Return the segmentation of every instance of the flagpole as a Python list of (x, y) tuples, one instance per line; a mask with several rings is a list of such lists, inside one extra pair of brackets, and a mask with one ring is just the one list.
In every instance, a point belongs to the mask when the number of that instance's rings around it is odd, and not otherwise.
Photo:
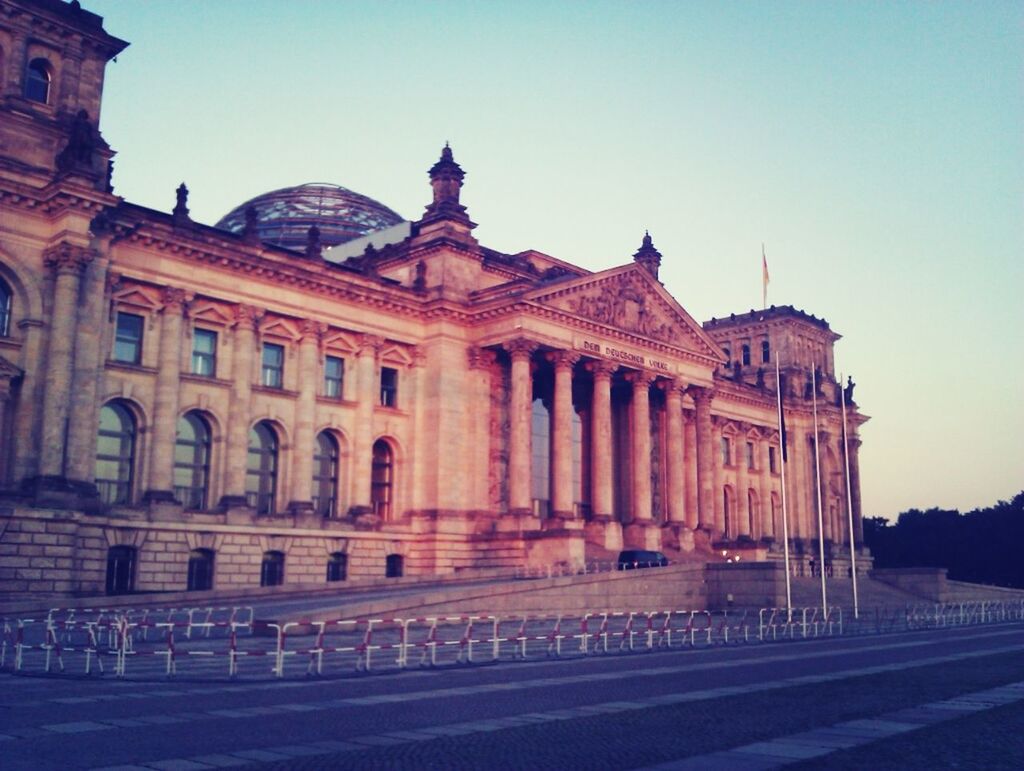
[(849, 542), (853, 596), (854, 618), (859, 619), (858, 586), (858, 580), (856, 566), (856, 550), (852, 502), (852, 494), (850, 477), (849, 454), (849, 447), (847, 431), (846, 402), (846, 396), (842, 389), (843, 376), (841, 372), (839, 382), (842, 411), (842, 426), (846, 484), (849, 533)]
[(762, 255), (763, 261), (762, 266), (763, 268), (762, 273), (763, 303), (762, 305), (763, 309), (767, 309), (767, 289), (769, 281), (769, 277), (766, 259), (765, 248), (763, 241), (762, 243)]
[(785, 437), (782, 413), (781, 382), (778, 354), (776, 351), (776, 381), (778, 420), (780, 441), (780, 460), (782, 519), (783, 540), (784, 546), (787, 623), (792, 622), (791, 576), (789, 542), (785, 468), (786, 462)]
[(816, 405), (816, 366), (812, 371), (812, 401), (814, 432), (815, 474), (818, 515), (819, 537), (819, 568), (821, 579), (821, 594), (823, 615), (827, 616), (828, 612), (824, 560), (823, 510), (822, 505), (818, 430), (818, 425)]

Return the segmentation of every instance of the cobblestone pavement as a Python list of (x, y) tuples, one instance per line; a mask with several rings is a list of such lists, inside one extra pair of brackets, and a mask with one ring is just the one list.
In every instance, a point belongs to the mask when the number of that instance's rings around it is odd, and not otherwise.
[[(1024, 626), (1018, 624), (851, 639), (842, 638), (758, 646), (610, 656), (569, 661), (538, 661), (307, 681), (197, 684), (0, 676), (0, 764), (4, 769), (111, 768), (192, 769), (260, 764), (288, 768), (640, 768), (770, 768), (826, 749), (854, 738), (869, 740), (979, 708), (1024, 697), (1019, 678), (993, 682), (992, 687), (875, 711), (870, 721), (832, 720), (787, 698), (804, 688), (872, 675), (881, 677), (951, 662), (981, 661), (1022, 650)], [(746, 699), (778, 704), (779, 712), (800, 711), (808, 730), (787, 730), (708, 754), (696, 740), (721, 730), (715, 706)], [(768, 725), (773, 717), (771, 707), (760, 714)]]

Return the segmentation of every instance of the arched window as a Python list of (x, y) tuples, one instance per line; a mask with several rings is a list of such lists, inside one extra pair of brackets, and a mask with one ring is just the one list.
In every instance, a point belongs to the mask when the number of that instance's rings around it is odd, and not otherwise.
[(128, 593), (134, 591), (134, 584), (136, 553), (136, 548), (129, 546), (115, 546), (108, 549), (106, 576), (106, 594), (111, 595)]
[(762, 353), (761, 359), (762, 363), (770, 363), (770, 346), (769, 341), (765, 340), (766, 341), (762, 341), (761, 347)]
[(746, 344), (743, 344), (741, 349), (742, 357), (742, 362), (743, 366), (749, 366), (751, 363), (751, 352), (750, 345)]
[(759, 504), (756, 491), (752, 488), (748, 490), (748, 524), (750, 536), (755, 539), (758, 533), (757, 522), (759, 515)]
[(274, 586), (283, 584), (284, 578), (284, 553), (277, 551), (268, 551), (263, 554), (261, 566), (260, 586)]
[(347, 580), (347, 555), (342, 552), (335, 552), (330, 555), (327, 565), (327, 573), (326, 578), (327, 582), (335, 582)]
[(324, 431), (317, 436), (313, 466), (313, 502), (314, 510), (319, 516), (330, 517), (335, 516), (337, 508), (338, 476), (338, 460), (339, 454), (338, 443), (328, 432)]
[(379, 440), (374, 443), (372, 451), (371, 502), (375, 514), (384, 519), (389, 519), (392, 513), (393, 479), (393, 453), (388, 443), (383, 440)]
[(136, 427), (134, 418), (124, 406), (114, 402), (101, 407), (97, 445), (95, 480), (102, 501), (107, 504), (126, 504), (131, 503)]
[(188, 591), (208, 590), (213, 589), (214, 551), (207, 549), (195, 549), (190, 552), (188, 565), (187, 586)]
[(402, 555), (398, 554), (390, 554), (386, 556), (385, 576), (389, 578), (402, 577), (404, 569), (404, 560)]
[(207, 422), (198, 413), (190, 412), (178, 419), (174, 463), (174, 487), (175, 497), (189, 510), (202, 510), (207, 508), (211, 435)]
[(51, 82), (52, 78), (50, 65), (45, 59), (37, 58), (30, 62), (27, 69), (24, 93), (26, 99), (43, 104), (49, 103)]
[(263, 421), (255, 425), (249, 432), (246, 484), (246, 500), (248, 505), (256, 510), (257, 514), (273, 514), (275, 510), (278, 446), (276, 434), (267, 422)]
[(0, 278), (0, 337), (8, 337), (10, 333), (11, 310), (12, 300), (12, 293), (8, 285)]

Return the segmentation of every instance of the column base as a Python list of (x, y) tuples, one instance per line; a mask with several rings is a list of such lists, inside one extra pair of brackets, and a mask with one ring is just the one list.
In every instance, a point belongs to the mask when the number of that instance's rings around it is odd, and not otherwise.
[(376, 514), (374, 510), (371, 506), (363, 505), (356, 505), (349, 508), (348, 517), (357, 530), (375, 530), (379, 529), (383, 521), (380, 516)]
[(312, 501), (290, 501), (286, 508), (286, 513), (293, 516), (304, 515), (310, 515), (314, 514), (314, 509)]
[(660, 550), (662, 546), (661, 528), (655, 523), (651, 521), (634, 521), (623, 527), (623, 538), (626, 548), (650, 550)]
[(695, 545), (694, 532), (688, 527), (682, 523), (670, 522), (662, 525), (662, 541), (663, 547), (678, 550), (684, 552), (693, 552)]
[(623, 550), (623, 536), (621, 523), (613, 520), (610, 515), (599, 515), (601, 519), (592, 518), (584, 527), (585, 538), (587, 542), (607, 551), (617, 552)]

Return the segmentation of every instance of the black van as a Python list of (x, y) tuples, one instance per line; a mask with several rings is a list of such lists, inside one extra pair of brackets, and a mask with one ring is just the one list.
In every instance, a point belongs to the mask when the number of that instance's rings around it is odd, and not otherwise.
[(641, 550), (625, 550), (620, 552), (617, 562), (617, 569), (621, 570), (666, 566), (670, 563), (663, 553), (657, 551)]

